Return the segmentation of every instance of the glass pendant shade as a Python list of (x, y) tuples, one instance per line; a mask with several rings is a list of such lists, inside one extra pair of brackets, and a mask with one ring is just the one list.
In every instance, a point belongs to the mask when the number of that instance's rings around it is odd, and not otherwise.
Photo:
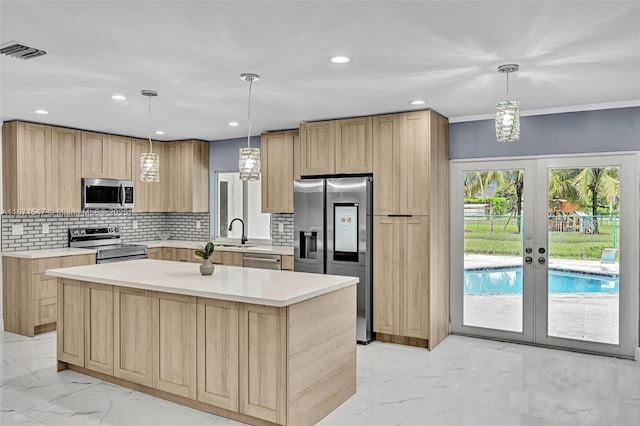
[(141, 153), (140, 160), (140, 180), (143, 182), (159, 182), (160, 178), (159, 171), (159, 153)]
[(260, 177), (261, 164), (260, 157), (260, 148), (248, 148), (240, 148), (239, 155), (239, 176), (241, 180), (258, 180)]
[(498, 142), (509, 142), (518, 141), (520, 137), (519, 102), (515, 101), (503, 101), (496, 104), (495, 128), (496, 132), (496, 138)]

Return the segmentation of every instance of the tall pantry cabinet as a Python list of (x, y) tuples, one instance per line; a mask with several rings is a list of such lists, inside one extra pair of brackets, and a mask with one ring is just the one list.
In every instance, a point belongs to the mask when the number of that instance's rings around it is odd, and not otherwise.
[(418, 111), (373, 117), (374, 225), (374, 326), (378, 340), (433, 348), (447, 336), (449, 327), (449, 219), (448, 120), (433, 111)]

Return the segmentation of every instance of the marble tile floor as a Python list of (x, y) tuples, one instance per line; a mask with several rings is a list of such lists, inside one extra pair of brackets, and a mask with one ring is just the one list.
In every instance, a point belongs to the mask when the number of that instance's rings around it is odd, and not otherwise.
[[(319, 423), (326, 426), (389, 425), (537, 425), (640, 425), (640, 362), (457, 336), (450, 336), (431, 353), (424, 349), (375, 342), (367, 346), (358, 346), (358, 393)], [(193, 426), (241, 424), (69, 371), (55, 372), (55, 331), (31, 338), (0, 331), (0, 425), (115, 425), (122, 426), (165, 425)]]

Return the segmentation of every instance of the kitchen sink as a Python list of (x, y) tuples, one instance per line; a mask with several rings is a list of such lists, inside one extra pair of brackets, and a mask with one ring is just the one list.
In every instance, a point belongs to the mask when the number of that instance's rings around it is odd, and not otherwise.
[(235, 248), (252, 247), (256, 245), (257, 244), (245, 244), (243, 245), (239, 243), (213, 243), (218, 247), (231, 247)]

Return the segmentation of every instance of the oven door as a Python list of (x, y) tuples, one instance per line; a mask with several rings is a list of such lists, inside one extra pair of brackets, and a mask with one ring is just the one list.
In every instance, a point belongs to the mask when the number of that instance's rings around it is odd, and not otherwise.
[(246, 253), (243, 257), (243, 267), (277, 270), (281, 270), (281, 256), (279, 255), (260, 254), (250, 253)]
[(133, 200), (134, 196), (133, 189), (133, 182), (126, 180), (104, 179), (82, 178), (82, 191), (81, 195), (82, 209), (131, 209), (134, 207)]

